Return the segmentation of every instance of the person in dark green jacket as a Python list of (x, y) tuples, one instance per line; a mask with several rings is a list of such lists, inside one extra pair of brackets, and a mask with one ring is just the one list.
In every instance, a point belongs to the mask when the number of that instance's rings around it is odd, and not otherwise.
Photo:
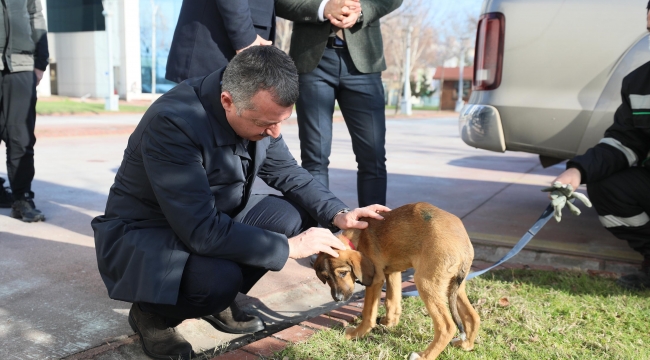
[(0, 141), (5, 142), (7, 149), (7, 171), (12, 193), (2, 187), (4, 180), (0, 178), (0, 207), (12, 207), (11, 216), (26, 222), (44, 221), (45, 217), (35, 206), (33, 200), (34, 194), (31, 187), (35, 172), (34, 163), (36, 87), (39, 83), (48, 64), (49, 57), (46, 26), (42, 11), (40, 0), (2, 0), (0, 7), (0, 100)]

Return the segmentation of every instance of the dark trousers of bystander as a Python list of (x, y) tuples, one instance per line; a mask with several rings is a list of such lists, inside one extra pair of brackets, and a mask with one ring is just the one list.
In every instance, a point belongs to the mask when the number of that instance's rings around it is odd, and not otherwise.
[(300, 96), (296, 106), (301, 153), (302, 166), (324, 185), (329, 187), (328, 167), (332, 144), (332, 121), (335, 103), (337, 100), (351, 137), (353, 151), (358, 165), (357, 182), (358, 203), (360, 207), (376, 204), (386, 205), (387, 179), (385, 141), (386, 130), (384, 92), (380, 73), (362, 73), (357, 70), (347, 48), (335, 48), (327, 47), (316, 69), (299, 77), (299, 88)]
[(7, 148), (7, 158), (6, 163), (9, 182), (15, 199), (34, 198), (31, 189), (31, 184), (35, 174), (34, 163), (34, 147), (36, 140), (34, 133), (36, 118), (35, 114), (36, 94), (36, 77), (33, 71), (11, 73), (6, 69), (0, 72), (0, 141), (4, 142)]
[[(191, 254), (188, 259), (183, 272), (177, 301), (176, 305), (138, 303), (142, 311), (159, 315), (164, 317), (168, 326), (172, 327), (178, 325), (185, 319), (202, 317), (218, 313), (226, 309), (235, 299), (236, 295), (240, 292), (246, 294), (268, 270), (261, 268), (240, 264), (224, 259), (212, 258)], [(292, 237), (312, 227), (317, 226), (316, 221), (302, 208), (284, 197), (272, 195), (252, 195), (248, 205), (233, 220), (253, 226), (284, 234), (288, 237)], [(242, 243), (247, 240), (241, 239)]]

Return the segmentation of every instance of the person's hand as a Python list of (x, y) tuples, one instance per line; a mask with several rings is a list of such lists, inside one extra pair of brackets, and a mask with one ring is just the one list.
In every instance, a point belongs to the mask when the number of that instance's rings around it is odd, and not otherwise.
[(332, 221), (335, 226), (342, 230), (354, 228), (359, 229), (364, 229), (368, 226), (368, 222), (363, 221), (358, 220), (365, 217), (380, 220), (385, 219), (377, 213), (382, 212), (387, 212), (391, 210), (387, 207), (382, 205), (375, 204), (361, 208), (357, 208), (349, 212), (336, 215)]
[(592, 205), (589, 199), (584, 195), (573, 190), (573, 186), (570, 184), (563, 184), (559, 181), (555, 181), (552, 186), (541, 190), (541, 191), (550, 193), (549, 196), (551, 200), (551, 203), (554, 208), (554, 217), (558, 223), (561, 221), (561, 212), (564, 206), (568, 206), (571, 212), (575, 215), (580, 215), (581, 211), (576, 206), (572, 204), (570, 200), (574, 199), (578, 199), (584, 203), (587, 207), (591, 207)]
[[(576, 168), (569, 168), (562, 173), (555, 179), (550, 183), (553, 184), (557, 182), (562, 184), (566, 184), (571, 185), (573, 189), (577, 189), (581, 183), (581, 175), (580, 171)], [(550, 193), (549, 196), (550, 199)]]
[(44, 71), (36, 68), (34, 68), (34, 72), (36, 76), (36, 86), (38, 86), (40, 82), (43, 77), (44, 73)]
[(324, 252), (334, 257), (338, 257), (338, 253), (334, 249), (342, 250), (346, 249), (345, 245), (327, 229), (313, 227), (298, 235), (288, 239), (289, 245), (289, 258), (298, 259), (311, 256), (320, 252)]
[[(346, 17), (354, 13), (358, 15), (361, 11), (361, 5), (359, 0), (329, 0), (326, 4), (324, 8), (323, 14), (325, 18), (330, 19), (332, 18), (340, 22)], [(356, 18), (354, 21), (356, 22)]]
[(256, 46), (271, 45), (273, 44), (272, 41), (266, 40), (259, 35), (257, 35), (257, 37), (254, 42), (247, 46), (241, 49), (237, 50), (236, 51), (237, 54), (246, 49), (252, 46)]
[(335, 17), (329, 14), (325, 16), (331, 23), (333, 25), (337, 27), (342, 29), (349, 28), (353, 27), (357, 22), (360, 13), (354, 12), (349, 15), (344, 17), (341, 21), (337, 20)]

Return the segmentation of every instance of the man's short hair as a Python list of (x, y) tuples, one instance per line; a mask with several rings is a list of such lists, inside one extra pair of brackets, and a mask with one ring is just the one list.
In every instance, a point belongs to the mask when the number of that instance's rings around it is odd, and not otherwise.
[(650, 10), (650, 1), (649, 1), (646, 8), (649, 12)]
[(222, 80), (222, 90), (230, 93), (239, 115), (244, 110), (249, 110), (255, 108), (250, 99), (260, 90), (270, 91), (273, 101), (278, 105), (285, 107), (293, 106), (298, 98), (298, 74), (294, 63), (288, 55), (274, 46), (253, 46), (236, 55), (226, 67)]

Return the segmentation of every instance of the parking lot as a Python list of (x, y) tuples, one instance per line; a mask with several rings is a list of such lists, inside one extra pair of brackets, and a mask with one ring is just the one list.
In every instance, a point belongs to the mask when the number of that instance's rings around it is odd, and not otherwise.
[[(28, 224), (9, 218), (10, 209), (0, 209), (0, 358), (37, 359), (62, 358), (134, 335), (126, 320), (130, 304), (109, 299), (97, 270), (90, 220), (103, 212), (108, 192), (121, 161), (128, 134), (140, 118), (138, 114), (80, 117), (39, 117), (37, 125), (35, 201), (48, 220), (42, 223)], [(497, 260), (527, 231), (548, 204), (547, 194), (539, 191), (563, 170), (563, 163), (543, 170), (536, 156), (522, 153), (494, 153), (469, 147), (459, 139), (457, 118), (433, 113), (408, 119), (396, 117), (387, 120), (388, 207), (396, 207), (410, 202), (427, 201), (462, 218), (475, 246), (477, 260), (488, 262)], [(640, 256), (600, 227), (595, 211), (578, 204), (584, 213), (578, 217), (566, 212), (561, 223), (551, 221), (513, 262), (552, 267), (573, 267), (590, 270), (620, 272), (640, 262)], [(317, 280), (305, 261), (290, 261), (282, 271), (270, 274), (254, 287), (249, 297), (241, 296), (238, 301), (264, 317), (270, 324), (280, 326), (320, 312), (331, 306), (329, 290)], [(332, 191), (351, 207), (356, 206), (356, 166), (345, 124), (339, 121), (335, 125), (330, 181)], [(181, 331), (196, 349), (212, 349), (227, 341), (237, 341), (237, 337), (219, 333), (203, 321), (191, 320), (181, 325)], [(147, 359), (143, 353), (128, 351), (139, 346), (128, 342), (122, 347), (96, 357), (132, 359)], [(295, 157), (299, 159), (297, 126), (290, 121), (283, 128), (284, 137)], [(258, 192), (269, 191), (259, 180), (256, 184)], [(0, 176), (6, 178), (6, 171), (1, 166)]]

